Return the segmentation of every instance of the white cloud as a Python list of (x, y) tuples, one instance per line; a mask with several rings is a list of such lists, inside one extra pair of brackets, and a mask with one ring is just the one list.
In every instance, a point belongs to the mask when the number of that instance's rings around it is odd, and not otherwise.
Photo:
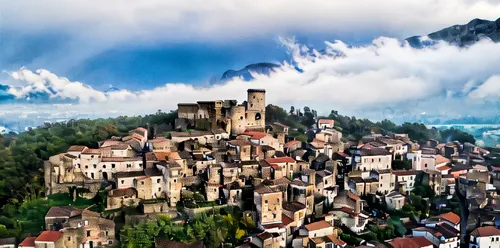
[(342, 1), (310, 0), (306, 1), (292, 0), (213, 0), (209, 2), (202, 0), (176, 1), (152, 0), (148, 1), (122, 0), (109, 0), (105, 1), (95, 0), (80, 1), (46, 0), (35, 1), (25, 0), (0, 0), (0, 14), (3, 28), (17, 30), (23, 33), (43, 33), (55, 31), (64, 31), (72, 34), (76, 37), (89, 39), (88, 42), (107, 40), (125, 40), (142, 39), (146, 41), (183, 41), (196, 39), (225, 41), (229, 39), (249, 38), (264, 35), (289, 35), (295, 32), (328, 33), (334, 35), (339, 33), (366, 32), (376, 31), (385, 35), (396, 35), (400, 38), (417, 34), (423, 34), (451, 25), (464, 23), (474, 18), (497, 19), (500, 12), (500, 3), (496, 1), (481, 0), (475, 1), (467, 0), (441, 1), (431, 0), (397, 0), (375, 1), (370, 0)]
[[(255, 79), (249, 83), (238, 78), (221, 85), (201, 87), (180, 83), (168, 83), (158, 88), (138, 91), (120, 90), (105, 94), (79, 82), (73, 82), (42, 69), (33, 72), (23, 68), (9, 74), (22, 84), (15, 93), (20, 96), (24, 96), (33, 91), (46, 91), (49, 86), (56, 91), (52, 96), (79, 100), (79, 103), (71, 105), (26, 105), (41, 113), (61, 112), (70, 117), (122, 115), (131, 115), (153, 113), (160, 109), (165, 111), (176, 109), (177, 103), (204, 100), (227, 99), (245, 100), (247, 88), (265, 88), (267, 92), (267, 103), (277, 104), (286, 107), (293, 105), (300, 107), (307, 105), (321, 113), (327, 114), (333, 109), (366, 117), (375, 118), (384, 118), (384, 111), (389, 110), (392, 118), (412, 117), (422, 118), (421, 113), (425, 112), (427, 116), (452, 117), (479, 113), (483, 115), (495, 114), (497, 109), (482, 101), (500, 95), (500, 68), (496, 65), (500, 64), (500, 45), (489, 41), (480, 42), (468, 48), (460, 48), (443, 43), (439, 43), (427, 49), (415, 49), (394, 39), (382, 37), (374, 40), (370, 46), (350, 47), (340, 42), (326, 42), (328, 53), (315, 57), (300, 54), (305, 50), (303, 45), (284, 39), (284, 43), (288, 48), (303, 72), (299, 72), (291, 65), (285, 64), (269, 76), (263, 75), (254, 75)], [(467, 95), (453, 94), (469, 87), (471, 82), (476, 82), (477, 88)], [(13, 108), (0, 105), (0, 110)], [(337, 56), (335, 51), (346, 56)]]

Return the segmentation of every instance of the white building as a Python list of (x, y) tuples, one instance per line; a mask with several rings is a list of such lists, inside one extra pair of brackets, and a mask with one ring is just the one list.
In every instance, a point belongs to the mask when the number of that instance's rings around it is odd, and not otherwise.
[(487, 248), (500, 247), (500, 230), (497, 228), (493, 226), (483, 226), (485, 227), (480, 227), (471, 232), (470, 237), (470, 243), (469, 247), (472, 248), (483, 248), (483, 247)]

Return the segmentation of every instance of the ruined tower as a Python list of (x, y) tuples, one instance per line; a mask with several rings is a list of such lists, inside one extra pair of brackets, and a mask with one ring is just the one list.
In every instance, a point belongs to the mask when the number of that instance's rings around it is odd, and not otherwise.
[(248, 89), (247, 93), (248, 97), (247, 101), (246, 116), (247, 129), (255, 130), (260, 131), (265, 131), (265, 106), (266, 108), (265, 99), (265, 89)]

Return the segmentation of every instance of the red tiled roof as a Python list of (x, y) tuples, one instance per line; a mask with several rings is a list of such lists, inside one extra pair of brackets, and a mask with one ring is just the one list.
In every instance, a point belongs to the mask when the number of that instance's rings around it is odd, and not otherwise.
[(495, 236), (499, 236), (500, 234), (500, 230), (493, 226), (485, 226), (483, 227), (479, 227), (472, 231), (471, 235), (477, 237), (482, 237)]
[(28, 247), (35, 247), (35, 241), (36, 237), (28, 237), (24, 239), (19, 245), (19, 246)]
[(300, 143), (301, 142), (297, 140), (293, 140), (289, 142), (287, 142), (284, 146), (284, 148), (289, 148), (294, 145), (296, 145)]
[(449, 166), (445, 165), (443, 166), (437, 167), (436, 170), (441, 171), (449, 170), (452, 168)]
[(305, 228), (309, 231), (313, 231), (322, 229), (332, 227), (331, 224), (323, 220), (320, 221), (311, 223), (307, 225), (305, 225)]
[(75, 146), (70, 146), (68, 150), (66, 151), (71, 152), (81, 152), (86, 149), (88, 148), (85, 146), (81, 146), (73, 145)]
[(86, 149), (81, 153), (84, 154), (99, 155), (101, 154), (101, 150), (99, 149)]
[(456, 214), (452, 212), (448, 212), (448, 213), (441, 214), (440, 217), (441, 218), (450, 222), (456, 225), (460, 223), (460, 217)]
[(244, 131), (246, 132), (241, 133), (240, 135), (250, 136), (253, 139), (259, 139), (259, 140), (267, 136), (268, 134), (264, 132)]
[(360, 200), (359, 196), (356, 195), (350, 192), (347, 193), (349, 194), (347, 194), (349, 198), (350, 198), (356, 201)]
[(269, 163), (267, 164), (284, 163), (294, 163), (296, 162), (293, 158), (289, 157), (280, 157), (278, 158), (269, 158), (265, 159), (265, 162)]
[(343, 240), (336, 238), (332, 235), (327, 235), (328, 238), (335, 244), (339, 246), (343, 246), (346, 245), (346, 241), (345, 243)]
[(37, 242), (55, 242), (61, 237), (63, 233), (58, 231), (44, 231), (34, 240)]
[(290, 218), (284, 214), (282, 214), (282, 224), (287, 225), (288, 225), (293, 222), (293, 219)]
[(433, 247), (433, 244), (424, 237), (420, 236), (420, 237), (400, 238), (396, 238), (388, 243), (393, 247), (396, 248), (415, 248), (430, 247), (428, 246)]
[(327, 124), (334, 125), (334, 120), (328, 119), (319, 119), (318, 122), (318, 124)]
[(441, 155), (436, 155), (435, 159), (435, 163), (438, 164), (446, 163), (450, 163), (451, 161), (447, 158)]
[(177, 160), (182, 159), (179, 154), (178, 152), (154, 152), (154, 153), (156, 157), (159, 161), (166, 161), (170, 159), (173, 160)]

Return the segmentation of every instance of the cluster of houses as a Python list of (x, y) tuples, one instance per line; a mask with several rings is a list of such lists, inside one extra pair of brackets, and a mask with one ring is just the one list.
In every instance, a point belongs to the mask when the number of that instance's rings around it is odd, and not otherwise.
[[(386, 205), (388, 211), (398, 211), (411, 201), (410, 194), (421, 184), (429, 185), (437, 196), (451, 198), (459, 194), (471, 212), (464, 226), (456, 212), (448, 212), (419, 221), (405, 236), (381, 242), (367, 240), (355, 245), (362, 247), (434, 247), (453, 248), (468, 240), (471, 248), (488, 247), (500, 247), (500, 231), (495, 225), (498, 198), (495, 187), (500, 183), (499, 169), (484, 163), (488, 152), (472, 144), (453, 142), (442, 144), (432, 139), (424, 144), (417, 144), (404, 134), (385, 136), (378, 134), (369, 135), (356, 142), (346, 141), (335, 127), (335, 120), (319, 119), (308, 143), (288, 137), (289, 127), (281, 123), (265, 123), (265, 90), (248, 90), (248, 100), (239, 106), (234, 100), (179, 104), (179, 118), (175, 124), (176, 130), (165, 137), (155, 137), (144, 128), (136, 128), (123, 137), (116, 137), (100, 142), (98, 148), (72, 146), (64, 153), (51, 157), (45, 164), (45, 182), (49, 194), (74, 192), (70, 188), (86, 188), (80, 197), (91, 198), (103, 190), (107, 192), (106, 211), (133, 207), (141, 210), (125, 216), (126, 221), (135, 222), (166, 214), (175, 219), (191, 218), (197, 213), (212, 211), (214, 207), (236, 206), (243, 210), (243, 214), (253, 219), (259, 232), (248, 236), (240, 247), (264, 247), (331, 248), (346, 247), (347, 243), (341, 237), (342, 232), (362, 237), (367, 231), (368, 225), (377, 224), (380, 218), (366, 200), (365, 196), (373, 196)], [(18, 247), (95, 247), (116, 245), (114, 221), (97, 213), (67, 206), (51, 207), (46, 216), (46, 230), (37, 237), (27, 238)], [(172, 241), (156, 241), (156, 247), (205, 247), (199, 242), (187, 245)], [(411, 164), (411, 169), (394, 169), (393, 162), (399, 160)], [(210, 207), (202, 207), (200, 203), (215, 203)], [(181, 205), (184, 209), (184, 215), (176, 211)]]

